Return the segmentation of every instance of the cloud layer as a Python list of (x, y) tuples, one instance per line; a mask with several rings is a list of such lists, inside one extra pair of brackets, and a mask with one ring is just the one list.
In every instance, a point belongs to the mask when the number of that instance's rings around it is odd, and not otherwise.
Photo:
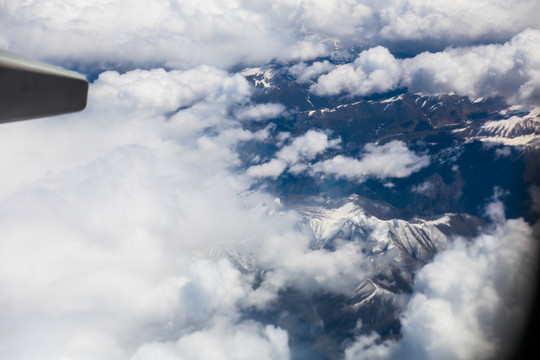
[[(260, 238), (262, 228), (268, 241), (293, 228), (298, 219), (295, 214), (267, 215), (275, 204), (268, 196), (258, 192), (239, 197), (250, 186), (250, 180), (228, 170), (238, 162), (233, 145), (262, 135), (240, 129), (236, 120), (227, 117), (234, 107), (248, 99), (251, 90), (243, 77), (204, 66), (189, 71), (139, 70), (120, 75), (115, 72), (103, 73), (91, 87), (88, 110), (80, 114), (6, 125), (2, 129), (2, 171), (6, 174), (0, 195), (0, 221), (4, 230), (1, 244), (0, 285), (2, 357), (14, 359), (56, 359), (61, 357), (127, 359), (136, 354), (141, 357), (150, 350), (136, 350), (145, 343), (179, 341), (178, 351), (188, 351), (201, 337), (220, 341), (220, 330), (234, 328), (238, 331), (230, 338), (272, 358), (287, 357), (287, 332), (255, 323), (242, 324), (237, 315), (251, 293), (252, 280), (226, 260), (204, 260), (194, 254), (208, 248), (232, 248)], [(265, 299), (251, 302), (265, 307)], [(204, 135), (211, 127), (216, 135)], [(300, 240), (305, 234), (294, 232)], [(250, 329), (260, 329), (250, 336)], [(167, 115), (181, 107), (173, 116)]]
[(88, 64), (114, 66), (166, 65), (183, 69), (205, 64), (227, 67), (243, 62), (247, 64), (263, 64), (275, 59), (282, 61), (302, 61), (329, 54), (333, 47), (333, 42), (347, 44), (351, 42), (370, 47), (382, 45), (401, 51), (413, 49), (416, 53), (427, 50), (439, 50), (445, 47), (508, 40), (525, 29), (538, 26), (536, 15), (540, 10), (540, 6), (536, 0), (517, 1), (487, 0), (446, 2), (442, 0), (326, 1), (322, 0), (236, 1), (162, 1), (156, 0), (134, 3), (130, 1), (81, 1), (67, 5), (63, 1), (31, 0), (24, 1), (6, 0), (0, 3), (0, 47), (30, 56), (48, 60), (70, 59), (80, 65)]
[(68, 58), (77, 63), (112, 66), (119, 64), (123, 66), (138, 66), (150, 64), (186, 69), (202, 64), (230, 67), (242, 62), (248, 64), (265, 63), (273, 59), (302, 60), (320, 56), (328, 52), (325, 46), (296, 36), (278, 23), (276, 18), (267, 17), (262, 7), (253, 7), (240, 1), (196, 1), (164, 1), (154, 0), (135, 3), (128, 1), (111, 2), (103, 0), (66, 5), (62, 2), (36, 0), (23, 2), (5, 1), (1, 3), (2, 35), (0, 45), (14, 51), (40, 58)]
[[(3, 179), (0, 194), (0, 224), (4, 232), (0, 246), (0, 311), (1, 357), (16, 359), (98, 358), (121, 359), (146, 359), (158, 357), (221, 358), (258, 356), (270, 359), (287, 359), (290, 354), (286, 330), (242, 319), (243, 311), (270, 308), (282, 290), (293, 287), (307, 294), (321, 292), (351, 295), (358, 283), (373, 271), (359, 243), (336, 242), (334, 251), (310, 248), (312, 233), (301, 225), (301, 215), (285, 209), (266, 193), (251, 189), (254, 179), (233, 169), (240, 163), (236, 147), (243, 141), (268, 141), (268, 129), (251, 132), (240, 127), (253, 90), (242, 76), (228, 73), (205, 65), (187, 71), (137, 70), (121, 74), (113, 71), (102, 73), (90, 87), (89, 106), (83, 113), (4, 125), (0, 134)], [(310, 131), (303, 136), (289, 140), (275, 155), (291, 169), (338, 145), (340, 141), (318, 131)], [(266, 273), (257, 286), (254, 274), (240, 269), (251, 269), (255, 264)]]

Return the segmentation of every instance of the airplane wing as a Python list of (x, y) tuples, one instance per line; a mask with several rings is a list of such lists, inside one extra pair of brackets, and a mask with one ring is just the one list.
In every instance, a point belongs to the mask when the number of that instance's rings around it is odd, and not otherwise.
[(0, 123), (17, 121), (74, 112), (82, 110), (86, 107), (88, 88), (88, 82), (83, 76), (49, 64), (29, 59), (4, 51), (0, 50)]

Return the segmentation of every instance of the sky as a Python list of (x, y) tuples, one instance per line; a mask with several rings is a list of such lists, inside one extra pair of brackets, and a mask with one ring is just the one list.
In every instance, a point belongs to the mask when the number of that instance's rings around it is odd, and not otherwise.
[[(284, 206), (270, 194), (253, 186), (262, 178), (275, 178), (286, 173), (359, 181), (405, 178), (431, 164), (430, 156), (412, 151), (402, 141), (365, 145), (357, 158), (331, 155), (320, 161), (313, 160), (341, 146), (340, 136), (313, 129), (293, 139), (290, 134), (275, 134), (269, 129), (247, 131), (242, 124), (275, 118), (289, 111), (276, 101), (255, 104), (251, 99), (256, 89), (236, 70), (271, 62), (283, 64), (315, 95), (364, 96), (405, 87), (410, 91), (427, 94), (454, 93), (473, 97), (502, 96), (509, 104), (540, 105), (540, 4), (537, 0), (489, 1), (390, 0), (164, 1), (114, 1), (0, 0), (0, 48), (79, 71), (91, 78), (87, 109), (79, 113), (0, 126), (0, 358), (13, 359), (108, 359), (116, 360), (187, 359), (291, 359), (287, 330), (242, 316), (246, 311), (270, 309), (281, 291), (292, 286), (308, 294), (319, 291), (347, 295), (374, 270), (356, 243), (340, 242), (334, 251), (310, 249), (311, 233), (302, 223), (301, 214)], [(531, 272), (532, 227), (522, 219), (506, 219), (496, 193), (485, 211), (492, 219), (491, 227), (474, 239), (457, 239), (418, 272), (402, 318), (402, 340), (380, 341), (377, 334), (359, 335), (344, 350), (344, 359), (490, 359), (500, 351), (508, 335), (502, 324), (515, 323), (526, 309), (507, 294), (521, 294)], [(279, 148), (273, 156), (240, 172), (239, 145), (248, 141), (270, 142)], [(241, 270), (225, 256), (229, 250), (247, 254), (245, 267), (253, 261), (268, 272), (258, 288), (254, 274)], [(345, 50), (353, 45), (362, 49), (357, 55)], [(344, 59), (338, 67), (326, 59)]]

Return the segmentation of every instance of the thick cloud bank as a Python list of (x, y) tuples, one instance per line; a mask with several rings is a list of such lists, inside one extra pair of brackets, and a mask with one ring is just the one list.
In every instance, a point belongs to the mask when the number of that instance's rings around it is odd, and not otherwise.
[[(252, 132), (242, 129), (245, 114), (276, 113), (280, 106), (249, 107), (249, 98), (253, 90), (242, 76), (227, 73), (207, 65), (186, 71), (138, 70), (122, 74), (106, 71), (90, 86), (89, 107), (81, 114), (3, 125), (0, 134), (0, 162), (3, 175), (0, 196), (0, 224), (3, 230), (0, 245), (0, 357), (12, 359), (51, 359), (66, 358), (89, 359), (246, 358), (288, 359), (288, 333), (280, 328), (242, 319), (242, 311), (271, 307), (281, 290), (292, 286), (308, 294), (317, 291), (348, 295), (371, 271), (359, 243), (337, 243), (333, 251), (310, 249), (311, 233), (300, 225), (300, 215), (285, 209), (263, 192), (250, 190), (254, 178), (233, 170), (240, 162), (235, 147), (243, 141), (268, 141), (268, 129)], [(340, 143), (315, 130), (282, 146), (276, 158), (289, 165), (301, 163)], [(238, 270), (252, 268), (254, 262), (267, 273), (256, 288), (254, 273)], [(235, 264), (224, 258), (235, 252), (243, 254)]]
[[(0, 249), (1, 357), (12, 359), (104, 358), (115, 359), (143, 358), (152, 351), (163, 351), (149, 345), (138, 350), (144, 343), (178, 341), (177, 353), (190, 355), (200, 339), (216, 342), (216, 356), (229, 353), (221, 334), (226, 330), (235, 344), (250, 348), (248, 355), (257, 352), (270, 358), (288, 358), (287, 333), (281, 329), (238, 321), (239, 308), (248, 304), (252, 281), (226, 260), (204, 260), (194, 254), (209, 248), (235, 247), (252, 239), (277, 241), (283, 232), (290, 231), (298, 220), (295, 214), (266, 215), (276, 203), (261, 192), (238, 196), (249, 188), (250, 181), (227, 170), (239, 160), (231, 147), (239, 141), (263, 137), (264, 133), (252, 133), (239, 129), (237, 121), (226, 116), (236, 104), (246, 100), (251, 91), (245, 78), (205, 66), (188, 71), (139, 70), (120, 75), (115, 72), (103, 73), (90, 89), (89, 108), (81, 114), (5, 125), (0, 133), (3, 180), (0, 195), (0, 221), (3, 231)], [(172, 118), (164, 115), (182, 107)], [(203, 135), (211, 127), (217, 135)], [(305, 234), (294, 232), (300, 243)], [(264, 299), (251, 302), (265, 307)]]
[(329, 54), (335, 42), (347, 44), (352, 42), (371, 47), (380, 44), (401, 51), (412, 50), (418, 52), (459, 45), (469, 45), (481, 42), (506, 41), (526, 28), (538, 26), (536, 14), (540, 13), (540, 4), (535, 0), (513, 1), (494, 0), (459, 1), (408, 0), (358, 1), (345, 0), (331, 1), (322, 0), (232, 1), (168, 1), (152, 0), (143, 2), (95, 0), (66, 4), (62, 1), (40, 0), (5, 0), (0, 3), (0, 47), (34, 57), (52, 59), (70, 59), (80, 64), (141, 65), (149, 63), (184, 68), (205, 64), (227, 67), (243, 62), (247, 64), (266, 63), (273, 59), (288, 61), (306, 60)]
[[(435, 94), (452, 92), (473, 97), (492, 96), (502, 96), (512, 103), (540, 103), (540, 30), (530, 29), (524, 31), (505, 43), (462, 48), (451, 48), (435, 53), (425, 52), (409, 59), (396, 59), (386, 48), (378, 47), (363, 51), (353, 63), (342, 66), (318, 78), (317, 82), (311, 86), (311, 92), (320, 96), (344, 94), (357, 95), (365, 95), (380, 93), (402, 87), (408, 87), (409, 91)], [(300, 80), (310, 75), (307, 70), (299, 75)]]
[(123, 1), (80, 1), (67, 5), (60, 1), (38, 1), (2, 1), (0, 10), (3, 34), (0, 38), (0, 46), (19, 52), (42, 58), (68, 58), (79, 63), (114, 66), (115, 64), (140, 66), (150, 64), (180, 68), (188, 68), (202, 64), (208, 64), (224, 67), (232, 66), (242, 62), (249, 64), (266, 63), (272, 59), (303, 60), (324, 55), (329, 51), (323, 44), (306, 40), (290, 31), (275, 18), (266, 14), (264, 4), (255, 7), (240, 1), (166, 1), (154, 0), (141, 2)]

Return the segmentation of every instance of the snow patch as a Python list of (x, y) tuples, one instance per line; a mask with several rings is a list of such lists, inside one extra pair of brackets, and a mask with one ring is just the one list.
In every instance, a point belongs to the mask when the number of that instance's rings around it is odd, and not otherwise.
[(520, 107), (514, 106), (500, 112), (502, 116), (516, 112), (523, 111), (527, 115), (513, 115), (506, 119), (494, 121), (489, 121), (481, 126), (478, 139), (485, 142), (491, 142), (500, 143), (513, 146), (528, 145), (538, 144), (540, 140), (540, 107), (535, 107), (527, 111)]

